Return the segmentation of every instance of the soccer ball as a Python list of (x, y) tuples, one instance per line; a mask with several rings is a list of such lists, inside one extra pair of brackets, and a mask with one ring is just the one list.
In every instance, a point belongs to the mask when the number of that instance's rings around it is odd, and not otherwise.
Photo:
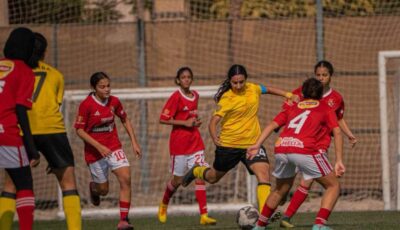
[(258, 210), (252, 206), (246, 206), (244, 207), (243, 207), (237, 212), (236, 221), (240, 229), (245, 230), (250, 230), (255, 226), (259, 216)]

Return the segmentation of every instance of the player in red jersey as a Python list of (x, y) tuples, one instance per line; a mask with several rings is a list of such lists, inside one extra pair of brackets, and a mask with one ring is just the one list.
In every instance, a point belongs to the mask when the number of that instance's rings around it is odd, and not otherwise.
[[(326, 103), (335, 113), (337, 117), (339, 126), (344, 133), (348, 138), (353, 148), (357, 141), (356, 137), (353, 134), (349, 128), (343, 116), (344, 116), (345, 106), (343, 98), (340, 93), (330, 87), (331, 78), (334, 73), (334, 69), (331, 63), (327, 61), (323, 60), (317, 63), (314, 68), (315, 78), (320, 81), (321, 81), (324, 87), (323, 95), (320, 101)], [(286, 210), (280, 223), (281, 227), (288, 228), (292, 228), (295, 226), (289, 221), (297, 211), (301, 205), (306, 199), (308, 195), (309, 190), (314, 180), (306, 180), (302, 178), (298, 187), (294, 193), (289, 205)], [(327, 129), (321, 138), (318, 143), (318, 145), (320, 152), (324, 152), (327, 154), (331, 140), (331, 133)], [(292, 92), (300, 97), (302, 97), (301, 91), (301, 87), (300, 87)]]
[(91, 75), (90, 82), (94, 92), (89, 94), (87, 98), (81, 102), (75, 124), (77, 134), (84, 142), (85, 159), (91, 172), (92, 180), (89, 185), (92, 204), (96, 206), (100, 205), (100, 196), (105, 196), (108, 192), (109, 188), (108, 177), (109, 170), (111, 170), (118, 179), (120, 186), (120, 221), (117, 227), (120, 230), (124, 230), (133, 229), (133, 226), (129, 223), (128, 216), (130, 207), (131, 195), (131, 175), (128, 160), (122, 148), (121, 142), (119, 140), (115, 122), (115, 116), (119, 117), (130, 138), (133, 150), (137, 157), (141, 158), (141, 149), (136, 139), (135, 133), (118, 97), (110, 95), (111, 89), (109, 76), (103, 72), (98, 72)]
[[(169, 200), (177, 190), (182, 183), (182, 178), (186, 171), (195, 165), (201, 165), (208, 166), (204, 159), (204, 151), (205, 147), (198, 128), (202, 123), (198, 116), (198, 106), (199, 94), (195, 91), (190, 89), (193, 79), (193, 71), (188, 67), (182, 67), (177, 72), (175, 83), (181, 87), (172, 94), (164, 106), (160, 118), (160, 124), (172, 125), (172, 129), (170, 137), (170, 148), (171, 172), (173, 176), (168, 182), (165, 190), (163, 198), (159, 206), (158, 216), (160, 223), (165, 223), (167, 219), (167, 211)], [(195, 193), (199, 206), (199, 210), (201, 215), (200, 220), (200, 224), (205, 225), (216, 224), (216, 220), (208, 216), (206, 196), (206, 187), (203, 180), (197, 179), (195, 182)]]
[[(16, 195), (3, 191), (0, 198), (0, 229), (10, 230), (9, 219), (15, 208), (14, 198), (16, 201), (16, 208), (19, 219), (19, 229), (24, 230), (32, 230), (34, 209), (34, 197), (32, 176), (30, 166), (36, 166), (39, 161), (39, 155), (35, 147), (29, 126), (27, 111), (33, 105), (31, 100), (34, 84), (34, 75), (31, 69), (34, 65), (38, 65), (31, 60), (35, 38), (33, 32), (26, 28), (21, 27), (13, 30), (7, 40), (3, 51), (5, 59), (0, 59), (0, 163), (0, 168), (4, 168), (14, 184), (16, 188)], [(20, 136), (20, 127), (23, 133), (23, 137)]]
[[(281, 200), (289, 191), (295, 179), (297, 169), (301, 172), (305, 180), (314, 179), (324, 187), (325, 191), (322, 199), (321, 206), (314, 223), (313, 229), (330, 229), (325, 224), (338, 198), (340, 190), (337, 176), (341, 176), (345, 173), (345, 168), (342, 161), (343, 149), (343, 142), (340, 130), (335, 113), (330, 109), (328, 105), (320, 101), (323, 91), (323, 86), (321, 82), (314, 78), (306, 80), (303, 84), (302, 91), (304, 99), (297, 104), (287, 108), (277, 115), (271, 123), (266, 127), (254, 146), (248, 147), (248, 157), (251, 159), (259, 149), (264, 140), (278, 127), (284, 126), (283, 130), (275, 144), (275, 155), (276, 161), (273, 175), (277, 178), (275, 191), (269, 196), (267, 201), (258, 220), (257, 225), (253, 230), (263, 229), (268, 224), (268, 220), (274, 212)], [(334, 136), (336, 161), (334, 171), (327, 158), (325, 153), (319, 151), (318, 141), (320, 140), (321, 131), (327, 129), (332, 132)]]

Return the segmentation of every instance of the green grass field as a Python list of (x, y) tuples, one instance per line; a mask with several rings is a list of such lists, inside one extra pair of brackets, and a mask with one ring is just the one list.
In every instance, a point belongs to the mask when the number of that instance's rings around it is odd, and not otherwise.
[[(329, 222), (330, 226), (334, 229), (353, 229), (351, 230), (366, 229), (400, 229), (400, 212), (391, 212), (376, 211), (372, 212), (334, 212), (331, 216)], [(218, 224), (213, 226), (201, 226), (199, 223), (199, 216), (169, 216), (167, 224), (160, 224), (155, 217), (132, 218), (132, 222), (134, 223), (135, 230), (154, 230), (158, 229), (171, 230), (192, 230), (196, 229), (203, 230), (219, 230), (238, 229), (238, 228), (235, 222), (235, 214), (220, 214), (212, 216), (218, 219)], [(117, 219), (85, 219), (83, 222), (83, 229), (88, 230), (105, 230), (116, 229)], [(316, 213), (300, 213), (293, 218), (294, 223), (297, 225), (296, 230), (311, 229), (315, 214)], [(35, 224), (34, 229), (39, 230), (61, 230), (66, 229), (65, 221), (36, 221)], [(267, 228), (270, 229), (279, 229), (279, 223), (274, 223)], [(18, 229), (16, 222), (13, 229)]]

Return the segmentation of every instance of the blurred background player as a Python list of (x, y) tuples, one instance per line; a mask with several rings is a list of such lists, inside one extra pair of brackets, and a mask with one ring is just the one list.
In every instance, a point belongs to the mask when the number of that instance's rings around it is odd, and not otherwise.
[[(334, 69), (332, 64), (326, 60), (322, 60), (315, 65), (314, 70), (315, 78), (320, 81), (323, 85), (323, 95), (320, 101), (326, 103), (335, 113), (337, 117), (339, 126), (340, 128), (348, 138), (353, 148), (357, 141), (356, 137), (353, 134), (349, 128), (344, 118), (345, 105), (343, 98), (339, 92), (330, 87), (331, 79), (334, 73)], [(298, 187), (294, 193), (281, 221), (281, 227), (287, 228), (291, 228), (296, 227), (289, 221), (297, 211), (301, 205), (306, 199), (309, 191), (314, 180), (313, 179), (305, 180), (302, 178)], [(318, 142), (318, 147), (320, 152), (327, 154), (331, 140), (331, 134), (327, 128), (324, 135)], [(302, 98), (302, 92), (301, 94), (302, 86), (292, 92)]]
[[(48, 163), (47, 173), (54, 173), (62, 191), (63, 199), (63, 207), (67, 224), (69, 230), (77, 230), (81, 229), (81, 213), (80, 198), (77, 190), (74, 171), (74, 157), (67, 137), (62, 114), (60, 108), (63, 101), (64, 89), (64, 77), (57, 69), (43, 62), (46, 52), (48, 43), (45, 37), (39, 33), (34, 33), (35, 37), (35, 44), (32, 58), (38, 65), (34, 66), (35, 84), (32, 100), (33, 101), (32, 110), (28, 111), (29, 122), (35, 145), (39, 151), (43, 154)], [(6, 183), (5, 190), (15, 192), (15, 188), (12, 183)], [(8, 176), (5, 180), (10, 180)]]
[(108, 174), (110, 169), (118, 180), (120, 187), (120, 199), (119, 203), (120, 209), (120, 220), (117, 226), (118, 230), (128, 230), (134, 228), (129, 222), (128, 216), (131, 202), (131, 180), (130, 165), (120, 142), (116, 128), (115, 121), (115, 116), (119, 117), (124, 127), (130, 138), (134, 153), (137, 157), (141, 157), (141, 149), (136, 139), (135, 133), (119, 99), (111, 94), (111, 88), (109, 76), (103, 72), (96, 72), (90, 77), (90, 82), (93, 92), (88, 95), (86, 99), (81, 102), (75, 123), (76, 133), (84, 142), (85, 159), (90, 171), (93, 180), (89, 185), (92, 204), (96, 206), (100, 205), (100, 196), (105, 196), (109, 190)]
[[(199, 94), (195, 91), (190, 89), (193, 79), (193, 71), (188, 67), (182, 67), (177, 72), (175, 82), (180, 88), (172, 94), (164, 106), (160, 118), (160, 124), (173, 125), (170, 137), (170, 156), (171, 172), (173, 176), (171, 180), (169, 180), (165, 189), (164, 195), (159, 207), (158, 217), (160, 222), (165, 223), (167, 219), (167, 211), (169, 200), (181, 185), (183, 176), (188, 169), (192, 168), (195, 164), (205, 166), (209, 166), (205, 161), (204, 151), (205, 147), (198, 128), (202, 123), (197, 114), (198, 108)], [(216, 224), (216, 220), (212, 218), (208, 217), (206, 191), (206, 187), (203, 180), (197, 179), (195, 182), (195, 193), (198, 204), (201, 217), (199, 223), (203, 225), (212, 224)]]
[[(275, 168), (273, 174), (276, 178), (276, 188), (268, 198), (266, 203), (253, 230), (257, 230), (264, 229), (278, 205), (290, 189), (293, 184), (296, 174), (296, 168), (301, 172), (305, 180), (314, 179), (324, 187), (325, 191), (321, 202), (321, 206), (314, 223), (313, 229), (331, 229), (325, 225), (334, 207), (339, 196), (340, 189), (337, 177), (343, 176), (345, 169), (342, 161), (343, 149), (343, 142), (340, 129), (338, 125), (335, 113), (330, 109), (328, 105), (320, 101), (323, 93), (323, 86), (321, 82), (314, 78), (310, 78), (303, 83), (302, 92), (304, 99), (297, 104), (289, 106), (277, 115), (274, 119), (263, 131), (256, 144), (248, 148), (248, 158), (251, 159), (256, 156), (262, 144), (277, 127), (285, 126), (275, 144)], [(320, 152), (317, 143), (320, 137), (320, 131), (326, 128), (334, 134), (336, 162), (334, 172), (324, 152)]]
[[(202, 179), (212, 184), (218, 182), (227, 172), (233, 168), (240, 162), (244, 163), (250, 174), (255, 174), (258, 182), (257, 190), (258, 204), (260, 212), (270, 192), (269, 161), (264, 147), (260, 148), (257, 156), (250, 160), (246, 159), (246, 149), (255, 143), (261, 132), (257, 114), (259, 106), (260, 94), (268, 94), (279, 95), (291, 100), (299, 98), (291, 93), (275, 88), (253, 83), (247, 82), (248, 75), (244, 66), (235, 64), (231, 66), (228, 72), (227, 77), (220, 87), (214, 98), (218, 107), (211, 119), (209, 126), (210, 134), (216, 147), (215, 154), (215, 159), (212, 168), (205, 166), (194, 166), (185, 176), (183, 182), (184, 186), (188, 185), (194, 178)], [(217, 126), (221, 121), (221, 126), (219, 136), (217, 132)]]
[[(26, 28), (21, 27), (13, 30), (7, 40), (3, 51), (5, 59), (0, 59), (0, 164), (0, 168), (5, 168), (6, 174), (11, 178), (10, 182), (6, 182), (4, 190), (1, 194), (0, 199), (0, 229), (5, 230), (11, 229), (14, 214), (16, 209), (19, 220), (19, 228), (22, 230), (32, 230), (34, 211), (34, 202), (33, 183), (30, 165), (34, 167), (39, 163), (39, 155), (34, 144), (29, 126), (29, 121), (27, 115), (27, 109), (30, 109), (32, 105), (31, 99), (34, 86), (34, 76), (31, 68), (38, 65), (32, 60), (32, 55), (35, 39), (33, 32)], [(16, 190), (9, 191), (6, 187), (10, 184), (12, 188), (15, 183)], [(23, 137), (20, 136), (20, 127), (23, 133)]]

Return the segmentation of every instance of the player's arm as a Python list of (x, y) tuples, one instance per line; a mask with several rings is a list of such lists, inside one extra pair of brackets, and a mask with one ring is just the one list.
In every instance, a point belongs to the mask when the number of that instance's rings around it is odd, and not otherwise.
[(134, 152), (139, 159), (141, 158), (142, 154), (141, 148), (139, 144), (138, 143), (134, 130), (128, 117), (123, 118), (125, 119), (121, 119), (121, 121), (130, 138)]
[(335, 151), (336, 160), (335, 163), (335, 172), (336, 176), (341, 177), (345, 172), (345, 167), (343, 163), (343, 138), (341, 134), (341, 131), (339, 127), (335, 127), (332, 131), (334, 137)]
[(353, 134), (348, 126), (346, 120), (345, 122), (344, 118), (343, 118), (338, 121), (338, 123), (340, 128), (348, 138), (350, 142), (353, 148), (356, 145), (357, 141), (356, 137)]
[(40, 162), (40, 156), (38, 152), (34, 143), (29, 124), (29, 122), (27, 114), (27, 109), (25, 106), (17, 104), (16, 107), (16, 113), (18, 121), (18, 122), (23, 133), (23, 142), (26, 149), (29, 160), (32, 167), (36, 167)]
[(273, 87), (267, 87), (265, 92), (262, 85), (262, 93), (266, 94), (270, 94), (285, 97), (287, 99), (288, 99), (289, 104), (293, 101), (298, 103), (299, 99), (298, 95), (292, 93), (287, 91), (285, 91), (281, 89)]
[(213, 115), (210, 121), (209, 126), (208, 125), (210, 135), (215, 145), (220, 146), (221, 143), (220, 142), (219, 137), (217, 133), (217, 126), (220, 121), (222, 118), (221, 116), (217, 115)]
[(186, 120), (176, 120), (173, 118), (168, 119), (162, 118), (161, 117), (159, 121), (161, 124), (172, 125), (178, 125), (188, 127), (200, 126), (202, 122), (201, 121), (201, 120), (195, 117), (192, 117)]
[(79, 128), (75, 130), (77, 134), (82, 140), (91, 145), (98, 150), (100, 154), (104, 157), (105, 157), (112, 153), (112, 151), (108, 148), (100, 143), (89, 135), (84, 129), (80, 128)]
[(272, 121), (266, 126), (261, 134), (254, 145), (250, 146), (247, 150), (247, 158), (251, 159), (258, 153), (260, 148), (262, 144), (271, 134), (276, 129), (281, 126), (275, 121)]

